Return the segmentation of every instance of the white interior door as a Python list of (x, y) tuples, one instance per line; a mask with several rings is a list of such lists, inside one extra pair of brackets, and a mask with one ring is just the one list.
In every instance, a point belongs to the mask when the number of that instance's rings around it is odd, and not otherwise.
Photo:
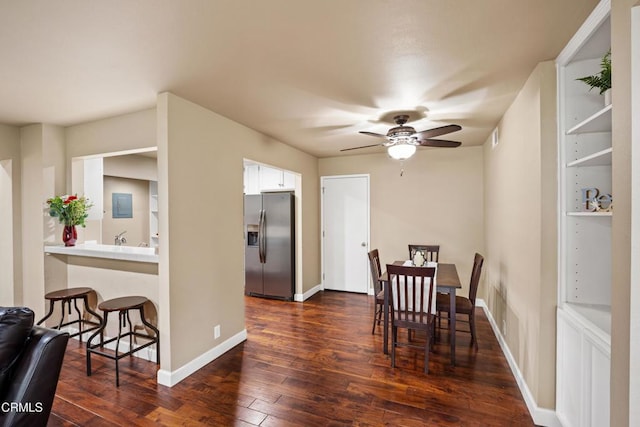
[(369, 270), (367, 253), (369, 245), (369, 175), (350, 175), (348, 176), (322, 177), (321, 181), (322, 189), (322, 233), (323, 285), (325, 289), (364, 293), (368, 291)]

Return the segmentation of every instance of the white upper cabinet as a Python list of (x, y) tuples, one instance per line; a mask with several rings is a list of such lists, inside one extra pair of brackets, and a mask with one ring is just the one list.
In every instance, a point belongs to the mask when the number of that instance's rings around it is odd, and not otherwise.
[(260, 194), (260, 183), (259, 168), (261, 167), (257, 164), (245, 164), (244, 169), (244, 194)]
[(283, 177), (284, 171), (277, 169), (260, 165), (259, 167), (260, 173), (259, 172), (260, 180), (260, 190), (278, 190), (284, 188), (284, 179)]
[(72, 164), (72, 194), (83, 195), (92, 203), (92, 207), (88, 211), (88, 220), (103, 220), (103, 158), (91, 158), (89, 159), (73, 159)]
[(281, 169), (266, 166), (253, 163), (246, 163), (244, 166), (244, 190), (245, 194), (258, 194), (263, 191), (295, 190), (295, 174)]

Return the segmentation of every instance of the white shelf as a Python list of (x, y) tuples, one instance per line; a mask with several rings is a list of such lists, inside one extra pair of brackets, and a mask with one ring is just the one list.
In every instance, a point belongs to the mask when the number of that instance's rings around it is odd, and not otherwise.
[(571, 162), (567, 163), (566, 167), (578, 167), (601, 166), (610, 166), (612, 163), (612, 149), (611, 147), (581, 158)]
[(566, 135), (575, 135), (584, 133), (607, 132), (611, 132), (612, 105), (608, 105), (602, 109), (567, 131)]
[(606, 305), (569, 303), (565, 303), (562, 308), (571, 312), (575, 316), (579, 316), (581, 320), (589, 322), (586, 326), (601, 332), (601, 338), (606, 341), (610, 341), (611, 327), (611, 307)]
[(613, 214), (613, 212), (567, 212), (566, 214), (567, 216), (586, 217), (611, 217)]

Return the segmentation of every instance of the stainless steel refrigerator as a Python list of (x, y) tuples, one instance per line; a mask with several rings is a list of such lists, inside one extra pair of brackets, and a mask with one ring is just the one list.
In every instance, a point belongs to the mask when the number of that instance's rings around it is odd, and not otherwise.
[(295, 211), (294, 196), (293, 192), (266, 192), (259, 195), (245, 195), (244, 206), (245, 248), (245, 294), (249, 295), (292, 300), (294, 292), (295, 268), (295, 252), (294, 248), (295, 236)]

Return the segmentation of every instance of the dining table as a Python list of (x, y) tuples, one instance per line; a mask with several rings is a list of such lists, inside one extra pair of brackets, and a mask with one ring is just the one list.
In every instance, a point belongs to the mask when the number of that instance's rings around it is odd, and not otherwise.
[[(451, 365), (455, 367), (455, 356), (456, 308), (456, 290), (462, 288), (455, 264), (451, 263), (438, 263), (437, 266), (435, 279), (437, 291), (443, 293), (449, 294), (450, 302), (449, 306), (451, 310), (449, 314), (450, 349)], [(380, 278), (383, 286), (384, 293), (383, 320), (384, 324), (383, 333), (383, 344), (384, 354), (389, 354), (388, 342), (389, 338), (389, 280), (388, 273), (385, 271)], [(393, 265), (407, 265), (406, 261), (394, 261)], [(424, 267), (414, 267), (418, 269)]]

